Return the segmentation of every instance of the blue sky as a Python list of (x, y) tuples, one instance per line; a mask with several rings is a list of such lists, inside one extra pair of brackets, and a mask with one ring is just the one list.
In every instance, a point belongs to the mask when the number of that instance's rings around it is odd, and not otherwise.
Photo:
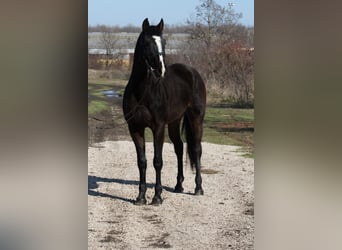
[[(189, 17), (193, 14), (195, 14), (195, 6), (199, 5), (199, 0), (88, 0), (88, 25), (95, 25), (99, 24), (124, 26), (130, 24), (136, 26), (140, 26), (144, 18), (148, 17), (151, 24), (155, 24), (159, 22), (162, 17), (165, 23), (170, 24), (184, 24)], [(240, 21), (241, 23), (247, 26), (254, 26), (254, 0), (230, 0), (226, 1), (222, 0), (216, 0), (217, 3), (224, 6), (229, 3), (234, 3), (234, 8), (236, 12), (244, 14)]]

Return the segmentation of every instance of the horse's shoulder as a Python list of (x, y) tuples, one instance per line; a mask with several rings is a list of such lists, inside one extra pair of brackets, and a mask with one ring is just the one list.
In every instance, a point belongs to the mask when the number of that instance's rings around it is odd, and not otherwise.
[(182, 79), (187, 82), (190, 83), (193, 81), (195, 75), (195, 71), (191, 66), (179, 63), (175, 63), (175, 64), (170, 65), (167, 71), (170, 77), (171, 75), (171, 77), (175, 76)]
[(168, 69), (172, 70), (181, 71), (192, 71), (192, 67), (189, 66), (185, 64), (180, 63), (177, 63), (169, 65)]

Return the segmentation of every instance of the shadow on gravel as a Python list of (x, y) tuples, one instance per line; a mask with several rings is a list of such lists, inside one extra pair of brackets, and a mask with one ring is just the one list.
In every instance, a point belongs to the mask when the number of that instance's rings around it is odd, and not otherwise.
[[(96, 196), (120, 200), (131, 203), (134, 203), (134, 200), (109, 194), (98, 192), (100, 191), (93, 190), (98, 188), (99, 187), (98, 182), (115, 183), (121, 184), (124, 185), (133, 185), (138, 187), (139, 185), (139, 181), (130, 180), (126, 180), (114, 178), (107, 178), (88, 175), (88, 195)], [(174, 188), (166, 187), (168, 186), (163, 186), (163, 190), (174, 193)], [(154, 184), (150, 183), (147, 183), (147, 188), (154, 188)], [(180, 193), (182, 194), (193, 195), (195, 194), (189, 193)]]
[(134, 200), (133, 199), (129, 199), (122, 197), (112, 195), (91, 190), (88, 189), (88, 195), (97, 196), (105, 198), (109, 198), (113, 199), (120, 200), (130, 203), (134, 204)]

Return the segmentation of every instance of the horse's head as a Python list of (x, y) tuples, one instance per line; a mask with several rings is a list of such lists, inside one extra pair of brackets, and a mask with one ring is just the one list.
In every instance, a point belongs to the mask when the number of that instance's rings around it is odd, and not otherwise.
[(142, 50), (142, 54), (144, 62), (150, 71), (151, 70), (157, 77), (164, 77), (165, 71), (165, 63), (164, 59), (165, 55), (165, 41), (162, 37), (163, 27), (164, 29), (164, 23), (162, 18), (159, 24), (155, 26), (151, 26), (147, 18), (143, 21), (142, 28), (142, 32), (140, 36), (141, 41), (140, 41), (139, 45)]

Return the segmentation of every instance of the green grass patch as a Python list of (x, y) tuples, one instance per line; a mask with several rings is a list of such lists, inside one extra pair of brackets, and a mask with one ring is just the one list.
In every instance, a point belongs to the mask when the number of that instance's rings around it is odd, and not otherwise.
[(112, 80), (106, 79), (99, 79), (95, 80), (89, 80), (88, 82), (88, 86), (91, 85), (102, 85), (116, 87), (120, 87), (124, 88), (126, 85), (128, 81), (129, 80), (121, 79), (110, 79)]
[(245, 156), (250, 157), (254, 157), (254, 142), (253, 138), (254, 128), (254, 109), (239, 109), (225, 108), (207, 107), (204, 122), (204, 126), (203, 141), (219, 144), (240, 146), (244, 149), (242, 150), (247, 152)]
[(90, 103), (88, 103), (88, 115), (94, 115), (108, 109), (109, 107), (108, 103), (106, 101), (98, 100), (93, 100), (95, 101), (90, 101)]
[(225, 108), (207, 107), (206, 109), (205, 122), (211, 124), (215, 123), (216, 122), (224, 122), (251, 121), (251, 123), (254, 119), (254, 110), (252, 109), (239, 109)]
[(118, 79), (112, 80), (101, 79), (97, 80), (92, 80), (88, 82), (88, 115), (92, 116), (103, 111), (110, 109), (111, 104), (112, 106), (112, 101), (106, 97), (103, 93), (103, 91), (108, 90), (115, 90), (117, 94), (121, 94), (121, 96), (124, 92), (124, 89), (127, 82), (126, 80)]

